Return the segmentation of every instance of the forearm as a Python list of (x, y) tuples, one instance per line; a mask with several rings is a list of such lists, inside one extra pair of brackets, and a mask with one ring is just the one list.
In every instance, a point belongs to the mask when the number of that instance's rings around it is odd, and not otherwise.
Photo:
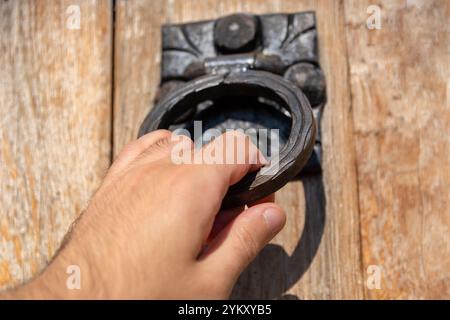
[[(101, 298), (101, 286), (95, 282), (91, 274), (93, 272), (85, 270), (90, 267), (83, 263), (84, 267), (76, 265), (85, 272), (78, 274), (67, 272), (73, 264), (64, 255), (60, 255), (38, 275), (30, 281), (13, 289), (0, 293), (0, 299), (92, 299)], [(81, 282), (79, 287), (75, 284), (78, 280)], [(77, 260), (80, 261), (79, 257)]]

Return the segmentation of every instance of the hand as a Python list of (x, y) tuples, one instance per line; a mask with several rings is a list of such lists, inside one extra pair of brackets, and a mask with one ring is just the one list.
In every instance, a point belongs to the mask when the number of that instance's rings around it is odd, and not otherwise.
[[(235, 184), (248, 172), (260, 168), (262, 163), (260, 153), (244, 134), (228, 133), (239, 143), (247, 143), (246, 160), (258, 159), (244, 164), (174, 164), (171, 156), (175, 147), (186, 153), (229, 151), (224, 143), (225, 139), (217, 139), (200, 149), (195, 151), (189, 138), (180, 136), (174, 139), (169, 131), (159, 130), (142, 137), (126, 146), (113, 164), (103, 182), (86, 209), (67, 235), (59, 252), (49, 266), (35, 279), (26, 285), (8, 293), (3, 297), (24, 298), (161, 298), (169, 299), (227, 298), (241, 272), (263, 247), (281, 230), (285, 223), (285, 214), (275, 203), (264, 202), (245, 208), (220, 211), (221, 202), (229, 186)], [(80, 266), (81, 286), (80, 290), (70, 290), (66, 287), (67, 275), (66, 270), (69, 265)]]

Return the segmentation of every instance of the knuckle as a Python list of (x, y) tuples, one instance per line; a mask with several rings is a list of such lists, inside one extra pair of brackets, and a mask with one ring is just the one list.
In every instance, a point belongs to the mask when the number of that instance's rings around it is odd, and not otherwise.
[(172, 134), (171, 137), (171, 141), (177, 142), (181, 142), (182, 143), (187, 145), (185, 146), (192, 146), (193, 144), (193, 142), (191, 138), (185, 135), (180, 135)]
[(227, 131), (225, 132), (217, 138), (215, 139), (213, 145), (217, 147), (222, 145), (223, 144), (227, 145), (229, 143), (234, 143), (232, 144), (238, 143), (242, 143), (246, 141), (249, 137), (242, 131), (238, 130), (233, 130), (231, 131)]
[(153, 131), (154, 134), (158, 134), (162, 136), (169, 136), (173, 133), (169, 130), (165, 129), (160, 129)]
[(160, 129), (153, 131), (146, 134), (137, 139), (142, 141), (145, 140), (156, 140), (166, 138), (170, 138), (171, 134), (172, 134), (171, 131), (164, 129)]
[(148, 158), (154, 155), (159, 153), (163, 153), (169, 148), (170, 144), (169, 138), (165, 137), (161, 137), (152, 144), (147, 148), (140, 154), (139, 158), (143, 159)]
[(231, 130), (233, 131), (228, 131), (224, 134), (226, 135), (230, 135), (228, 136), (234, 137), (238, 139), (245, 139), (247, 137), (245, 133), (243, 131), (237, 130)]

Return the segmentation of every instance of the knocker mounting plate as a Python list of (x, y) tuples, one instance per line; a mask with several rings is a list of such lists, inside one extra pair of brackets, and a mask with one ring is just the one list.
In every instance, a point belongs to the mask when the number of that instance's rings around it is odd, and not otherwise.
[(293, 14), (268, 14), (264, 15), (236, 14), (213, 20), (173, 25), (163, 25), (162, 30), (162, 47), (161, 84), (155, 100), (155, 106), (146, 117), (139, 130), (139, 136), (151, 131), (164, 128), (172, 130), (183, 128), (192, 133), (194, 121), (202, 121), (203, 131), (214, 128), (223, 132), (227, 129), (277, 129), (280, 148), (278, 168), (268, 174), (252, 173), (230, 188), (223, 202), (223, 207), (231, 207), (256, 201), (276, 191), (297, 175), (320, 173), (321, 146), (319, 129), (321, 113), (326, 101), (326, 91), (325, 78), (319, 66), (315, 17), (313, 11)]

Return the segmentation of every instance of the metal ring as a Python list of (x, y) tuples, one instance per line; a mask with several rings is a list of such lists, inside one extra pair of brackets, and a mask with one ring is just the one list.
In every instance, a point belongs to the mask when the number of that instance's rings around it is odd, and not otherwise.
[(246, 175), (241, 181), (230, 187), (222, 203), (222, 208), (229, 208), (251, 203), (261, 199), (278, 190), (299, 173), (311, 155), (315, 139), (315, 122), (309, 102), (300, 89), (281, 77), (264, 71), (247, 70), (245, 71), (235, 71), (224, 74), (208, 75), (195, 79), (176, 89), (159, 101), (146, 117), (139, 130), (139, 136), (158, 129), (168, 129), (173, 120), (193, 106), (212, 97), (216, 99), (225, 96), (261, 96), (276, 100), (284, 105), (290, 112), (292, 121), (289, 138), (280, 153), (278, 170), (270, 175), (262, 175), (260, 171)]

